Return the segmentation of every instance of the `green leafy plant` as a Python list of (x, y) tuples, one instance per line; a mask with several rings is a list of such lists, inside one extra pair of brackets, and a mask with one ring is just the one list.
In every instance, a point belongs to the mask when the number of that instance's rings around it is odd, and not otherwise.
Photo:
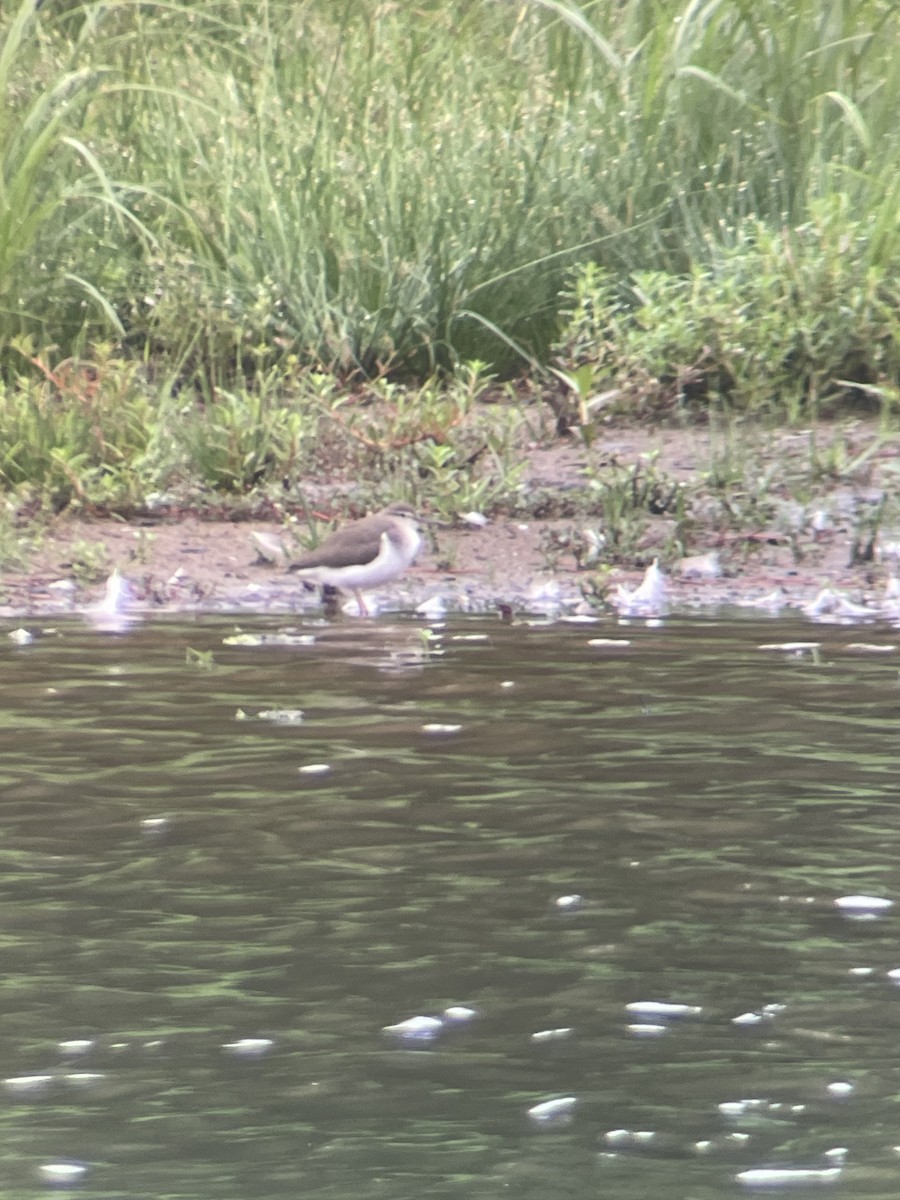
[(854, 521), (849, 566), (874, 562), (875, 550), (883, 526), (887, 505), (887, 496), (883, 495), (876, 503), (861, 505)]
[(0, 409), (0, 482), (12, 488), (28, 483), (47, 495), (56, 509), (77, 502), (90, 507), (115, 493), (120, 499), (128, 492), (130, 469), (146, 447), (150, 424), (150, 408), (136, 381), (136, 365), (113, 359), (105, 347), (98, 347), (92, 361), (68, 360), (51, 369), (31, 352), (30, 338), (17, 340), (16, 349), (40, 372), (40, 378), (20, 377), (18, 385), (7, 388)]
[(657, 469), (656, 462), (658, 455), (654, 453), (642, 457), (639, 461), (626, 465), (614, 460), (599, 469), (590, 467), (586, 472), (587, 506), (591, 512), (599, 509), (601, 519), (596, 525), (588, 523), (586, 529), (572, 543), (575, 556), (589, 566), (601, 555), (613, 561), (629, 561), (637, 558), (650, 517), (666, 515), (684, 523), (686, 503), (684, 487)]
[(709, 407), (726, 399), (732, 408), (766, 414), (781, 414), (792, 423), (846, 398), (887, 400), (900, 372), (898, 345), (900, 298), (896, 278), (874, 263), (872, 237), (849, 213), (846, 195), (811, 205), (812, 219), (794, 231), (773, 233), (758, 221), (743, 223), (732, 246), (718, 251), (710, 265), (696, 265), (688, 275), (646, 270), (633, 275), (628, 293), (612, 286), (609, 277), (589, 268), (576, 282), (559, 353), (565, 358), (586, 359), (577, 369), (580, 374), (620, 381), (620, 403), (672, 408), (697, 402)]
[(204, 651), (189, 647), (185, 651), (185, 665), (190, 668), (197, 670), (211, 671), (216, 668), (216, 664), (213, 652), (208, 650)]
[(22, 570), (27, 566), (32, 553), (39, 541), (41, 532), (33, 523), (24, 523), (17, 512), (15, 504), (8, 500), (0, 499), (0, 569), (13, 570)]
[[(896, 275), (898, 170), (896, 8), (882, 0), (700, 5), (660, 0), (650, 21), (644, 0), (608, 5), (529, 0), (519, 5), (388, 5), (375, 1), (217, 5), (45, 4), (24, 0), (0, 11), (0, 155), (9, 203), (0, 217), (0, 341), (29, 330), (70, 358), (104, 328), (184, 377), (230, 392), (290, 356), (341, 377), (376, 378), (404, 370), (424, 377), (479, 357), (505, 370), (542, 361), (558, 332), (566, 273), (591, 260), (606, 271), (615, 289), (641, 271), (689, 279), (740, 246), (750, 219), (777, 239), (815, 225), (836, 193), (848, 197), (844, 223), (884, 281)], [(807, 320), (796, 351), (818, 361), (820, 327)], [(830, 386), (830, 376), (809, 381), (810, 397)]]
[(259, 483), (275, 471), (289, 473), (297, 468), (305, 433), (303, 415), (280, 401), (263, 389), (253, 390), (243, 389), (238, 392), (219, 391), (205, 403), (182, 408), (178, 420), (177, 446), (191, 475), (211, 487), (228, 491), (244, 491)]
[(77, 582), (83, 585), (100, 582), (109, 575), (111, 568), (111, 557), (107, 546), (101, 541), (92, 541), (80, 539), (73, 543), (70, 553), (70, 565), (72, 573)]

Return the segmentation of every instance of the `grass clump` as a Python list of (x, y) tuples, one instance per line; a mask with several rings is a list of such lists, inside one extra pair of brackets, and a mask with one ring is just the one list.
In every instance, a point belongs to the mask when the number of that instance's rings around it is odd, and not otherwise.
[(0, 18), (0, 360), (15, 361), (14, 340), (32, 334), (40, 350), (53, 344), (66, 359), (83, 343), (86, 331), (124, 335), (124, 326), (116, 310), (117, 292), (136, 254), (143, 254), (154, 237), (136, 214), (135, 188), (115, 182), (92, 144), (95, 122), (111, 73), (92, 43), (93, 24), (87, 9), (66, 37), (53, 32), (53, 16), (37, 16), (35, 0), (5, 6)]
[(93, 362), (64, 361), (51, 371), (39, 358), (32, 356), (28, 341), (20, 341), (17, 348), (36, 368), (30, 377), (21, 376), (17, 386), (4, 386), (0, 398), (0, 483), (10, 489), (28, 485), (46, 497), (57, 511), (74, 503), (88, 508), (114, 499), (120, 502), (132, 492), (132, 472), (148, 444), (152, 413), (148, 399), (135, 385), (137, 370), (133, 363), (113, 358), (107, 348), (96, 347)]
[(634, 274), (626, 287), (590, 266), (576, 279), (569, 318), (559, 351), (563, 362), (590, 368), (592, 390), (620, 382), (619, 406), (669, 408), (693, 401), (716, 402), (725, 399), (735, 408), (795, 421), (852, 398), (888, 408), (897, 400), (900, 377), (900, 277), (873, 261), (872, 246), (860, 224), (848, 216), (845, 196), (815, 205), (811, 221), (797, 230), (774, 233), (758, 222), (748, 223), (738, 243), (682, 276), (653, 270)]
[[(589, 415), (598, 389), (627, 401), (729, 403), (793, 418), (852, 395), (889, 407), (897, 396), (897, 280), (900, 276), (897, 8), (890, 0), (760, 0), (754, 5), (686, 0), (530, 0), (400, 5), (378, 0), (209, 0), (93, 0), (55, 5), (23, 0), (0, 9), (0, 373), (9, 391), (0, 422), (0, 484), (44, 488), (55, 506), (131, 501), (174, 480), (233, 493), (302, 476), (346, 450), (345, 474), (369, 469), (377, 491), (405, 469), (445, 507), (462, 478), (471, 508), (516, 502), (506, 409), (491, 432), (472, 403), (456, 421), (470, 362), (503, 379), (525, 368), (537, 379), (552, 356)], [(65, 363), (95, 374), (91, 390), (61, 378)], [(388, 390), (409, 378), (425, 381), (417, 392)], [(368, 413), (388, 423), (374, 436)]]
[(479, 357), (502, 369), (543, 358), (556, 335), (562, 279), (574, 263), (593, 261), (619, 280), (639, 270), (686, 274), (742, 244), (748, 218), (775, 232), (813, 220), (812, 205), (839, 190), (849, 197), (849, 211), (879, 245), (872, 264), (886, 271), (896, 256), (898, 176), (896, 10), (889, 0), (798, 0), (794, 4), (625, 0), (625, 4), (524, 0), (519, 4), (393, 5), (377, 1), (217, 0), (203, 5), (116, 0), (53, 8), (25, 0), (0, 18), (0, 92), (28, 119), (0, 125), (0, 158), (16, 200), (0, 252), (4, 332), (38, 331), (65, 356), (114, 331), (134, 350), (202, 371), (213, 386), (229, 387), (291, 354), (334, 372), (376, 375), (401, 368), (421, 374)]

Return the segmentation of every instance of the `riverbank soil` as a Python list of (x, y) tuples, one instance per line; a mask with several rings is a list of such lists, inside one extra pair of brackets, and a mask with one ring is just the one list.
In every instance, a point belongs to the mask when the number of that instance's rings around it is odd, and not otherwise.
[[(463, 611), (525, 611), (557, 604), (575, 611), (603, 611), (621, 586), (632, 589), (655, 558), (667, 575), (669, 607), (746, 603), (771, 608), (808, 605), (823, 588), (833, 588), (855, 603), (873, 603), (889, 589), (900, 541), (893, 504), (900, 465), (900, 436), (886, 434), (874, 421), (858, 420), (814, 429), (742, 432), (739, 439), (724, 440), (708, 427), (666, 428), (620, 424), (604, 429), (589, 448), (576, 436), (523, 446), (522, 511), (494, 515), (481, 526), (463, 512), (428, 529), (418, 563), (405, 577), (375, 593), (382, 608), (414, 607), (430, 599)], [(289, 557), (302, 547), (283, 516), (292, 510), (287, 496), (281, 513), (208, 520), (193, 512), (142, 514), (127, 521), (59, 515), (23, 546), (22, 560), (0, 576), (0, 615), (22, 617), (87, 609), (103, 600), (105, 580), (115, 567), (127, 579), (136, 607), (152, 611), (313, 611), (322, 603), (317, 589), (306, 589), (263, 549), (254, 534), (281, 541)], [(330, 499), (328, 483), (317, 481), (316, 512), (326, 519), (352, 508), (353, 492), (337, 480)]]

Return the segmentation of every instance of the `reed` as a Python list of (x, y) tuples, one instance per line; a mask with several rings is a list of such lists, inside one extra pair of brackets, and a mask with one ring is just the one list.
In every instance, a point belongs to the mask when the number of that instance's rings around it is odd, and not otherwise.
[(0, 155), (4, 184), (0, 217), (0, 346), (24, 331), (67, 354), (101, 334), (168, 363), (198, 367), (222, 386), (288, 355), (341, 372), (424, 372), (478, 356), (504, 368), (544, 358), (557, 331), (563, 281), (573, 265), (593, 261), (624, 282), (637, 269), (687, 274), (744, 240), (748, 220), (776, 230), (803, 225), (816, 201), (840, 191), (880, 270), (896, 266), (899, 183), (897, 12), (889, 0), (763, 0), (751, 6), (732, 0), (624, 0), (619, 4), (543, 1), (399, 5), (370, 0), (218, 0), (202, 5), (126, 1), (40, 7), (27, 0), (0, 19)]
[[(137, 505), (146, 492), (175, 483), (240, 493), (315, 469), (371, 470), (383, 483), (410, 469), (448, 506), (461, 469), (471, 503), (516, 503), (512, 409), (504, 400), (496, 429), (467, 400), (464, 420), (455, 416), (470, 373), (499, 381), (522, 372), (577, 381), (582, 411), (592, 417), (613, 393), (630, 405), (721, 402), (789, 421), (860, 396), (889, 411), (898, 403), (900, 164), (898, 14), (893, 0), (619, 0), (458, 0), (399, 4), (383, 0), (88, 0), (22, 0), (0, 11), (0, 485), (42, 489), (55, 506)], [(373, 435), (353, 390), (365, 381), (370, 411), (393, 426)], [(401, 404), (389, 389), (406, 382)]]

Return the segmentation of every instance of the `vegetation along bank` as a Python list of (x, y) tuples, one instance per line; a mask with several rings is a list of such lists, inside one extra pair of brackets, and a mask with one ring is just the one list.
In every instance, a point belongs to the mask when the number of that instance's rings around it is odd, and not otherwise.
[[(0, 12), (0, 566), (8, 580), (36, 571), (99, 575), (58, 547), (85, 544), (99, 565), (115, 555), (103, 526), (72, 529), (72, 520), (244, 517), (282, 524), (300, 545), (318, 536), (320, 519), (406, 497), (454, 525), (469, 510), (518, 527), (537, 522), (528, 564), (581, 572), (580, 586), (602, 602), (606, 572), (661, 561), (670, 568), (715, 546), (727, 576), (776, 553), (793, 569), (888, 571), (896, 513), (900, 169), (898, 10), (892, 0), (692, 3), (430, 0), (408, 5), (368, 0), (215, 0), (202, 4), (25, 0)], [(840, 558), (823, 566), (816, 555), (837, 536)]]

